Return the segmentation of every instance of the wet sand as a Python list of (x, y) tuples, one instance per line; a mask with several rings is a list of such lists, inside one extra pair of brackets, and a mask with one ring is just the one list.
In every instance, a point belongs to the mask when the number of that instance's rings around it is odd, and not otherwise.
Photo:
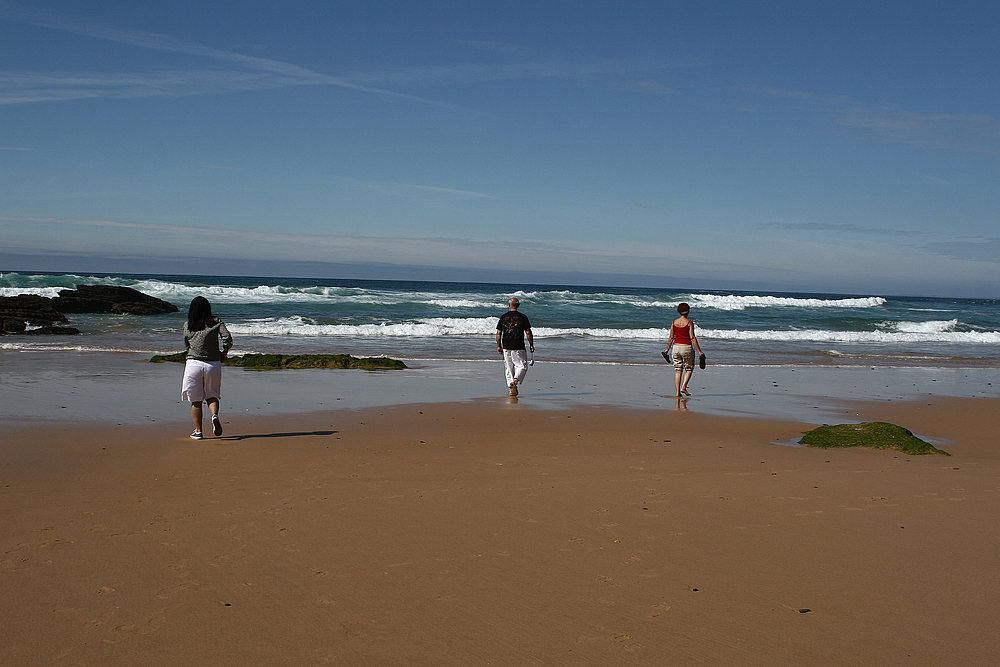
[(221, 439), (189, 440), (183, 413), (167, 424), (51, 419), (46, 423), (2, 423), (0, 665), (449, 665), (932, 666), (992, 664), (997, 654), (1000, 444), (996, 435), (1000, 399), (967, 397), (839, 403), (854, 421), (886, 419), (939, 441), (953, 456), (907, 456), (890, 451), (822, 450), (782, 446), (812, 426), (803, 420), (735, 418), (697, 412), (549, 403), (543, 410), (529, 400), (485, 399), (285, 414), (226, 413), (227, 432)]
[[(636, 409), (685, 409), (705, 414), (793, 420), (819, 424), (848, 415), (851, 402), (859, 400), (888, 403), (935, 397), (1000, 397), (995, 368), (836, 367), (826, 366), (710, 366), (705, 370), (696, 370), (690, 385), (694, 397), (679, 403), (669, 395), (674, 392), (672, 367), (666, 364), (635, 365), (538, 362), (530, 370), (519, 395), (525, 405), (552, 410), (602, 406)], [(174, 363), (150, 364), (147, 356), (125, 353), (58, 353), (39, 351), (0, 351), (0, 421), (27, 422), (52, 420), (133, 424), (175, 423), (183, 428), (189, 408), (179, 400), (182, 365)], [(240, 422), (240, 418), (425, 403), (498, 401), (508, 393), (500, 359), (474, 361), (406, 360), (410, 368), (403, 371), (313, 370), (261, 371), (226, 368), (223, 382), (223, 412)]]

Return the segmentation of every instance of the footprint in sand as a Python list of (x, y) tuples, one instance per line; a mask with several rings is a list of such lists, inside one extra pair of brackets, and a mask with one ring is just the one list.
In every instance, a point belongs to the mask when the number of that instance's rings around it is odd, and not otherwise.
[(634, 641), (634, 637), (625, 633), (617, 633), (611, 637), (612, 641), (622, 644), (624, 649), (627, 651), (632, 652), (636, 650), (644, 648), (642, 644), (636, 643)]
[(670, 610), (671, 606), (665, 602), (661, 602), (651, 606), (655, 610), (649, 614), (649, 618), (655, 618), (661, 615), (662, 613)]
[(93, 627), (98, 627), (104, 625), (114, 616), (115, 612), (113, 611), (108, 611), (103, 613), (102, 613), (96, 618), (87, 622), (85, 625)]
[(190, 587), (192, 585), (188, 583), (184, 583), (165, 589), (158, 590), (154, 594), (157, 599), (166, 599), (175, 595)]

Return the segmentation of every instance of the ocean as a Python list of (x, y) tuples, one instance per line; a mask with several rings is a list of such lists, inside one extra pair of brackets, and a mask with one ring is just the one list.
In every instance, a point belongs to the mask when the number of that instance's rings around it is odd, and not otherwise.
[(532, 324), (536, 347), (535, 360), (608, 364), (664, 364), (660, 356), (679, 302), (689, 302), (700, 341), (712, 365), (984, 367), (1000, 365), (1000, 300), (880, 295), (856, 295), (514, 284), (118, 274), (106, 275), (0, 273), (0, 297), (25, 293), (51, 296), (80, 284), (123, 285), (176, 304), (182, 312), (165, 316), (70, 315), (71, 325), (84, 332), (77, 336), (36, 337), (24, 335), (0, 337), (0, 350), (12, 351), (169, 353), (183, 350), (179, 331), (191, 298), (205, 295), (236, 338), (233, 353), (314, 353), (430, 360), (479, 360), (496, 358), (494, 338), (496, 321), (510, 296), (517, 296)]

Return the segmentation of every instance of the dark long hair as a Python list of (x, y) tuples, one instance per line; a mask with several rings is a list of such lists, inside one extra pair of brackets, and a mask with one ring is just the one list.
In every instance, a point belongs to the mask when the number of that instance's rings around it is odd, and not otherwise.
[(209, 321), (214, 319), (211, 308), (210, 302), (203, 296), (197, 296), (191, 302), (189, 309), (187, 326), (189, 331), (197, 331), (205, 329)]

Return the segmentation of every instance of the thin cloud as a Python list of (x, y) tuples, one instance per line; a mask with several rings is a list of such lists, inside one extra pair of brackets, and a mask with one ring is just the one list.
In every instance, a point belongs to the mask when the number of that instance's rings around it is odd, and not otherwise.
[(804, 91), (797, 91), (763, 87), (765, 88), (760, 88), (752, 86), (746, 86), (745, 90), (758, 93), (777, 98), (792, 99), (814, 104), (830, 106), (840, 106), (857, 102), (849, 96), (841, 95), (827, 95)]
[[(6, 252), (55, 254), (64, 253), (133, 256), (141, 248), (145, 258), (205, 257), (218, 259), (339, 262), (352, 263), (376, 261), (383, 264), (416, 265), (441, 268), (531, 270), (543, 265), (552, 271), (576, 271), (584, 265), (593, 273), (619, 274), (625, 265), (631, 274), (659, 275), (667, 263), (690, 278), (738, 277), (743, 280), (778, 280), (790, 284), (804, 280), (825, 280), (839, 274), (818, 272), (809, 252), (781, 252), (755, 256), (752, 248), (729, 251), (724, 247), (714, 248), (707, 259), (692, 259), (690, 248), (656, 243), (617, 241), (594, 243), (569, 239), (558, 242), (505, 238), (484, 239), (351, 236), (292, 234), (111, 221), (3, 216), (0, 220), (111, 228), (103, 235), (84, 231), (74, 234), (68, 229), (49, 235), (54, 240), (42, 242), (37, 226), (12, 230), (2, 244)], [(995, 271), (1000, 239), (989, 239), (985, 242), (941, 244), (924, 248), (905, 248), (855, 244), (856, 261), (867, 264), (882, 262), (887, 270), (925, 277), (930, 253), (966, 260), (961, 269), (972, 270), (968, 260), (979, 260), (984, 272)], [(931, 263), (932, 270), (955, 271), (946, 263), (943, 267)]]
[[(334, 86), (409, 101), (456, 109), (455, 105), (390, 90), (384, 87), (430, 87), (509, 80), (548, 78), (583, 79), (661, 70), (692, 65), (697, 62), (689, 59), (667, 60), (591, 59), (582, 61), (552, 58), (485, 64), (410, 67), (378, 72), (356, 72), (343, 76), (329, 76), (286, 62), (222, 50), (173, 36), (119, 27), (84, 19), (73, 18), (19, 5), (0, 5), (0, 17), (17, 22), (153, 50), (196, 56), (239, 66), (237, 70), (161, 71), (123, 74), (48, 72), (0, 72), (0, 105), (96, 98), (173, 97), (299, 86)], [(646, 81), (602, 82), (613, 86), (660, 94), (674, 92), (665, 86)], [(525, 49), (494, 42), (472, 42), (476, 47), (496, 52), (525, 54)]]
[(109, 74), (101, 73), (6, 73), (0, 76), (0, 104), (11, 104), (96, 98), (174, 97), (275, 88), (290, 85), (271, 76), (250, 72), (205, 71), (166, 71), (143, 73)]
[(936, 187), (945, 188), (953, 188), (954, 184), (950, 181), (926, 174), (917, 174), (917, 178)]
[(623, 90), (656, 94), (667, 94), (674, 95), (679, 94), (677, 91), (661, 83), (651, 81), (635, 80), (637, 81), (605, 82), (612, 87)]
[(17, 222), (29, 222), (91, 227), (107, 227), (128, 228), (187, 234), (195, 231), (206, 234), (213, 235), (241, 234), (241, 232), (230, 232), (226, 230), (219, 230), (160, 224), (113, 221), (114, 220), (95, 220), (39, 217), (5, 216), (0, 215), (0, 221)]
[(5, 73), (0, 76), (0, 104), (6, 104), (104, 97), (176, 96), (303, 85), (319, 85), (334, 86), (428, 104), (453, 107), (445, 103), (369, 86), (341, 78), (318, 73), (290, 63), (220, 50), (173, 36), (117, 27), (93, 21), (68, 17), (19, 5), (0, 5), (0, 17), (17, 22), (154, 50), (198, 56), (239, 65), (251, 71), (219, 71), (159, 72), (121, 75), (48, 73)]
[(592, 59), (580, 61), (551, 58), (487, 64), (473, 64), (411, 67), (373, 72), (354, 72), (346, 75), (345, 79), (363, 86), (389, 85), (415, 87), (440, 86), (524, 79), (557, 78), (577, 79), (605, 75), (620, 75), (691, 66), (698, 61), (692, 59), (662, 60)]
[(498, 52), (508, 54), (517, 54), (522, 55), (531, 53), (532, 49), (521, 45), (485, 40), (465, 40), (460, 43), (488, 52)]
[(403, 197), (418, 194), (443, 195), (450, 198), (472, 199), (487, 198), (493, 198), (494, 195), (487, 193), (435, 186), (405, 183), (355, 180), (351, 179), (341, 179), (345, 182), (357, 187), (361, 187), (376, 193), (392, 197)]
[(838, 125), (862, 130), (885, 142), (902, 143), (933, 149), (945, 149), (979, 153), (996, 154), (1000, 151), (1000, 122), (985, 114), (926, 114), (909, 111), (893, 106), (870, 107), (856, 105), (835, 114), (832, 122)]
[(1000, 121), (986, 114), (931, 114), (911, 111), (891, 105), (873, 106), (849, 96), (837, 95), (824, 95), (801, 91), (748, 87), (746, 90), (777, 99), (796, 101), (818, 111), (827, 122), (840, 127), (865, 133), (878, 141), (905, 144), (927, 149), (1000, 155)]
[(967, 260), (1000, 264), (1000, 238), (986, 238), (966, 241), (956, 241), (936, 243), (921, 247), (921, 249), (929, 253), (949, 257), (954, 259)]
[(491, 194), (455, 189), (431, 186), (415, 185), (406, 184), (405, 187), (421, 191), (456, 196), (466, 198), (493, 198)]
[(889, 236), (896, 237), (912, 237), (926, 235), (922, 232), (907, 230), (897, 230), (878, 228), (870, 228), (848, 223), (769, 223), (760, 226), (764, 228), (811, 231), (830, 231), (847, 234), (855, 234)]
[(24, 147), (4, 147), (0, 146), (0, 150), (15, 151), (34, 151), (39, 149)]
[[(417, 238), (292, 234), (97, 220), (0, 216), (0, 221), (29, 222), (89, 227), (129, 228), (148, 233), (136, 238), (120, 232), (104, 240), (89, 234), (87, 243), (73, 240), (70, 234), (59, 234), (56, 242), (39, 245), (36, 233), (19, 242), (12, 239), (6, 248), (38, 252), (128, 252), (140, 247), (155, 248), (149, 256), (208, 256), (225, 258), (339, 262), (377, 261), (392, 264), (418, 264), (449, 268), (502, 268), (510, 270), (522, 270), (545, 265), (556, 270), (575, 270), (584, 265), (597, 272), (618, 272), (624, 265), (655, 276), (666, 260), (693, 275), (708, 275), (722, 267), (737, 268), (741, 271), (772, 272), (776, 270), (749, 266), (716, 257), (709, 261), (690, 260), (677, 247), (646, 243), (624, 242), (591, 243), (569, 240), (559, 243), (500, 238), (484, 239), (421, 237)], [(150, 238), (155, 233), (165, 234), (166, 238)]]
[(210, 169), (226, 170), (247, 171), (251, 171), (251, 169), (244, 167), (237, 167), (221, 165), (205, 164), (198, 165), (203, 168)]

